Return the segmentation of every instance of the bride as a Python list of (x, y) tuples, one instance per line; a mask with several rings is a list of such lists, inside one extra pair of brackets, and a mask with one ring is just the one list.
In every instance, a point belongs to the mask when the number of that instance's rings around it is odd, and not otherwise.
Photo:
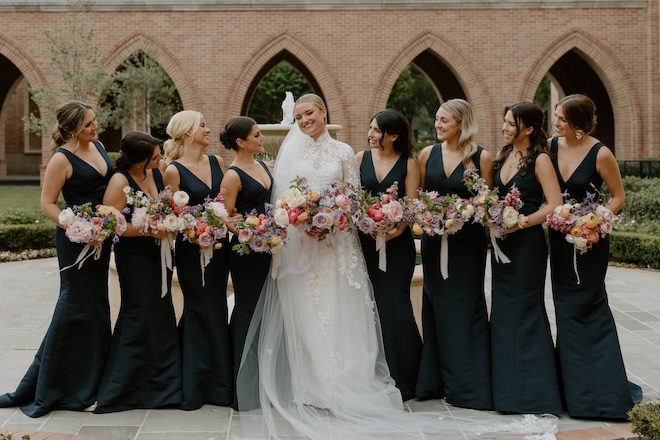
[[(238, 406), (243, 411), (260, 407), (268, 434), (273, 437), (300, 435), (313, 439), (372, 439), (390, 433), (401, 439), (420, 439), (420, 432), (458, 433), (466, 431), (495, 431), (493, 420), (484, 428), (485, 421), (445, 420), (437, 414), (405, 413), (401, 395), (389, 373), (384, 353), (377, 310), (356, 232), (339, 232), (320, 241), (294, 228), (288, 228), (288, 245), (280, 250), (281, 262), (276, 274), (266, 282), (251, 324), (237, 380)], [(273, 202), (285, 191), (296, 176), (305, 177), (314, 190), (338, 181), (359, 185), (359, 168), (351, 147), (330, 137), (325, 125), (327, 111), (323, 100), (315, 94), (305, 94), (296, 101), (294, 109), (296, 122), (280, 148), (274, 170)], [(252, 431), (256, 429), (253, 419), (242, 428)]]

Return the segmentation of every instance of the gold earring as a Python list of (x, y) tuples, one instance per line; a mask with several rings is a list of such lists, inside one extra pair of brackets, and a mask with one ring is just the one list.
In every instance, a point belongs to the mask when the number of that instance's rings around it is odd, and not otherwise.
[(583, 131), (581, 129), (577, 129), (575, 133), (575, 136), (578, 141), (583, 137)]

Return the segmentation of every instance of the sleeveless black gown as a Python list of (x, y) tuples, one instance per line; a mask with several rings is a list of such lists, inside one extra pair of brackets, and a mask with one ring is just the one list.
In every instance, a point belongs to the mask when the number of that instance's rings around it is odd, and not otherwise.
[[(423, 235), (421, 240), (424, 275), (423, 329), (424, 344), (417, 386), (417, 398), (446, 398), (450, 404), (461, 407), (477, 409), (492, 409), (490, 361), (490, 334), (484, 290), (487, 244), (484, 228), (478, 224), (465, 224), (459, 232), (448, 236), (448, 279), (443, 279), (440, 270), (441, 237)], [(435, 144), (426, 164), (425, 190), (437, 190), (441, 195), (454, 194), (467, 198), (472, 196), (463, 180), (464, 166), (461, 162), (449, 176), (445, 176), (442, 154), (442, 144)], [(478, 170), (483, 149), (479, 147), (472, 159)]]
[[(114, 247), (116, 264), (121, 292), (121, 307), (113, 335), (105, 367), (100, 381), (96, 413), (104, 413), (134, 409), (146, 409), (179, 406), (182, 400), (181, 383), (181, 352), (170, 288), (172, 273), (168, 268), (168, 292), (161, 299), (161, 267), (160, 246), (153, 237), (123, 237)], [(162, 175), (158, 169), (152, 169), (158, 192), (163, 189)], [(118, 171), (128, 178), (129, 185), (136, 191), (141, 188), (127, 172)]]
[[(111, 241), (106, 239), (100, 259), (88, 258), (80, 269), (75, 266), (60, 272), (60, 292), (51, 323), (33, 362), (15, 391), (0, 397), (0, 407), (20, 406), (22, 411), (30, 417), (39, 417), (55, 409), (72, 410), (82, 410), (95, 403), (98, 384), (106, 357), (111, 336), (108, 294), (108, 271)], [(105, 159), (108, 171), (103, 175), (93, 167), (64, 148), (56, 149), (68, 158), (73, 168), (72, 176), (63, 184), (62, 193), (68, 207), (91, 202), (93, 206), (102, 203), (104, 192), (111, 175), (112, 163), (100, 142), (93, 143)], [(59, 268), (73, 265), (85, 244), (71, 242), (65, 235), (64, 229), (57, 227), (55, 238)]]
[[(626, 412), (643, 397), (640, 386), (628, 382), (614, 320), (608, 302), (605, 281), (609, 255), (609, 236), (602, 238), (586, 254), (577, 254), (577, 265), (581, 283), (577, 284), (573, 263), (574, 247), (564, 239), (564, 235), (549, 228), (551, 275), (557, 326), (557, 354), (559, 359), (560, 373), (566, 408), (570, 416), (584, 418), (627, 419)], [(588, 192), (594, 193), (591, 183), (600, 190), (603, 181), (596, 168), (596, 157), (600, 148), (605, 148), (601, 142), (595, 144), (570, 178), (565, 182), (559, 171), (557, 159), (558, 140), (554, 137), (551, 143), (551, 154), (562, 192), (568, 192), (571, 198), (582, 201)]]
[[(407, 227), (401, 235), (386, 242), (387, 264), (387, 271), (383, 272), (378, 267), (379, 257), (375, 241), (370, 235), (359, 233), (361, 245), (374, 293), (380, 319), (386, 358), (390, 373), (401, 393), (404, 401), (415, 397), (415, 391), (422, 348), (422, 340), (414, 318), (410, 295), (410, 287), (415, 267), (416, 252), (411, 229)], [(405, 180), (407, 172), (407, 156), (402, 155), (384, 179), (379, 183), (374, 169), (371, 151), (365, 151), (360, 168), (362, 186), (373, 195), (385, 192), (394, 182), (398, 182), (399, 195), (406, 195)]]
[[(268, 275), (272, 256), (268, 253), (262, 253), (252, 252), (242, 255), (235, 251), (229, 251), (229, 264), (234, 292), (235, 303), (230, 324), (230, 330), (232, 335), (234, 364), (234, 378), (237, 375), (249, 326), (264, 283)], [(233, 166), (229, 167), (240, 176), (242, 186), (236, 200), (235, 207), (238, 213), (245, 216), (254, 209), (259, 214), (265, 213), (265, 204), (270, 202), (273, 179), (265, 163), (258, 161), (268, 174), (270, 181), (268, 190), (238, 167)], [(238, 242), (238, 236), (233, 236), (229, 246), (230, 250)], [(232, 408), (238, 409), (238, 402), (235, 398)]]
[[(505, 264), (497, 261), (491, 252), (492, 278), (492, 302), (491, 317), (493, 394), (494, 408), (499, 411), (518, 413), (545, 413), (560, 414), (562, 408), (554, 348), (544, 301), (544, 291), (547, 263), (547, 248), (543, 227), (539, 224), (508, 234), (505, 239), (497, 239), (498, 246), (511, 261)], [(514, 184), (520, 191), (520, 196), (524, 204), (521, 213), (527, 216), (537, 211), (543, 202), (543, 190), (535, 175), (535, 166), (519, 170), (506, 185), (502, 182), (499, 169), (495, 172), (494, 183), (502, 196), (508, 192)]]
[[(202, 280), (199, 245), (182, 240), (182, 234), (178, 234), (176, 242), (175, 261), (179, 281), (184, 298), (184, 309), (179, 325), (181, 341), (183, 369), (183, 401), (180, 408), (186, 410), (198, 409), (205, 403), (224, 406), (233, 404), (234, 396), (233, 363), (226, 296), (228, 273), (228, 264), (227, 260), (228, 244), (224, 239), (222, 249), (214, 250), (212, 259), (206, 267), (204, 272), (205, 282), (202, 287)], [(207, 197), (214, 198), (219, 192), (223, 174), (216, 156), (208, 155), (212, 173), (212, 187), (210, 188), (180, 163), (173, 162), (180, 174), (180, 189), (187, 192), (190, 196), (189, 205), (202, 204)]]

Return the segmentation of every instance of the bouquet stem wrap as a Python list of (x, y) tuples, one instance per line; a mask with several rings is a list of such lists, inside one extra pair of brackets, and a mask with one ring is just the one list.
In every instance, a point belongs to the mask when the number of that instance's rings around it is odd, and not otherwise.
[(212, 246), (208, 246), (206, 247), (200, 247), (200, 263), (202, 282), (202, 286), (205, 286), (205, 268), (210, 262), (213, 257), (214, 247)]
[(380, 271), (387, 272), (386, 244), (386, 232), (379, 232), (376, 236), (376, 249), (379, 254), (379, 260), (378, 267)]
[(448, 238), (446, 234), (441, 235), (440, 263), (440, 267), (442, 276), (445, 280), (449, 277), (448, 270)]
[(497, 243), (497, 238), (496, 240), (494, 228), (495, 227), (491, 226), (491, 231), (490, 236), (492, 248), (492, 251), (495, 257), (496, 261), (505, 264), (510, 263), (510, 259), (502, 252)]
[(78, 256), (74, 263), (66, 267), (61, 269), (60, 272), (68, 269), (77, 265), (80, 270), (84, 263), (89, 257), (94, 256), (95, 261), (100, 258), (102, 250), (102, 244), (97, 246), (93, 246), (89, 244), (86, 244)]
[(578, 248), (576, 244), (574, 242), (573, 246), (574, 245), (573, 261), (574, 271), (577, 279), (577, 283), (579, 286), (580, 282), (580, 279), (578, 271), (577, 262), (577, 258)]
[(172, 256), (171, 252), (174, 247), (174, 237), (172, 233), (168, 233), (165, 238), (160, 240), (161, 256), (161, 270), (162, 274), (161, 287), (161, 298), (165, 296), (168, 290), (167, 279), (167, 269), (173, 270), (173, 265)]

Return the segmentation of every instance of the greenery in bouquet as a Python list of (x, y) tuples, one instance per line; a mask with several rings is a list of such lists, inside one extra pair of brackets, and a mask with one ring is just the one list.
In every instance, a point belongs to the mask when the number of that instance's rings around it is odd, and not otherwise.
[(220, 249), (222, 246), (221, 240), (225, 238), (228, 232), (226, 224), (229, 216), (224, 203), (224, 196), (222, 191), (214, 198), (209, 198), (201, 205), (191, 206), (185, 216), (186, 222), (186, 226), (184, 234), (184, 239), (197, 244), (203, 249)]
[(394, 182), (384, 193), (373, 195), (368, 191), (361, 189), (357, 191), (358, 208), (353, 215), (353, 219), (359, 231), (365, 234), (375, 234), (394, 233), (400, 224), (411, 224), (414, 219), (414, 214), (407, 199), (398, 199), (398, 183)]
[(504, 197), (501, 197), (498, 190), (489, 188), (486, 184), (484, 178), (480, 176), (475, 167), (469, 167), (464, 174), (464, 182), (473, 195), (471, 200), (474, 211), (474, 222), (481, 224), (489, 228), (496, 238), (505, 238), (504, 231), (516, 225), (523, 216), (520, 213), (523, 203), (520, 197), (520, 190), (514, 185)]
[(610, 233), (617, 217), (606, 206), (605, 197), (594, 188), (594, 192), (588, 192), (583, 201), (579, 202), (571, 197), (568, 193), (562, 194), (566, 203), (555, 208), (553, 212), (546, 217), (546, 225), (550, 228), (564, 234), (566, 241), (574, 245), (575, 249), (582, 254), (588, 250), (603, 237)]
[(131, 186), (125, 186), (123, 190), (127, 200), (126, 213), (131, 213), (131, 224), (139, 231), (143, 233), (147, 233), (151, 231), (165, 231), (173, 233), (180, 232), (186, 229), (187, 223), (185, 216), (189, 209), (189, 195), (184, 191), (179, 191), (173, 192), (169, 184), (153, 199), (140, 190), (136, 191)]
[(266, 252), (273, 254), (278, 252), (282, 246), (286, 246), (286, 239), (287, 231), (286, 226), (281, 226), (276, 223), (273, 214), (273, 206), (270, 204), (266, 204), (266, 209), (264, 214), (257, 214), (256, 210), (252, 210), (248, 216), (243, 221), (239, 222), (235, 225), (238, 232), (237, 236), (239, 243), (233, 246), (232, 250), (237, 251), (240, 255), (249, 254), (253, 251), (260, 253)]
[(123, 214), (118, 210), (112, 206), (104, 205), (98, 205), (93, 209), (90, 202), (84, 204), (66, 208), (60, 212), (58, 219), (59, 223), (65, 227), (65, 234), (71, 242), (84, 243), (94, 247), (99, 247), (107, 238), (112, 237), (113, 242), (117, 242), (119, 238), (127, 228), (126, 220)]
[(356, 193), (347, 183), (337, 182), (322, 187), (318, 191), (310, 188), (306, 178), (297, 176), (291, 183), (290, 188), (283, 192), (276, 202), (274, 216), (276, 223), (281, 227), (293, 225), (299, 228), (308, 234), (322, 240), (328, 235), (333, 235), (339, 231), (345, 231), (351, 229), (353, 225), (352, 215), (358, 208), (358, 202)]

